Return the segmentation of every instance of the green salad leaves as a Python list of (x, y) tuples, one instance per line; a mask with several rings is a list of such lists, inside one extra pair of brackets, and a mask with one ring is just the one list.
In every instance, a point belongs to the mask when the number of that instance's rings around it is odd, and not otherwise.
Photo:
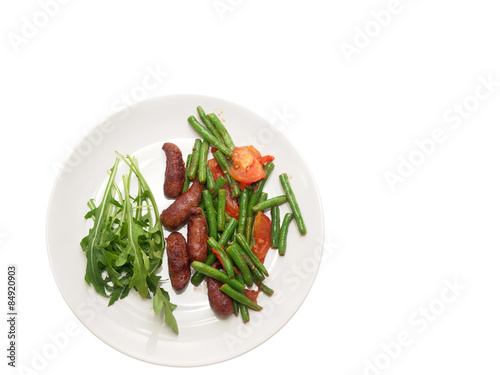
[[(96, 292), (110, 299), (109, 305), (127, 296), (131, 289), (135, 289), (141, 297), (150, 299), (153, 295), (153, 308), (156, 314), (164, 313), (165, 322), (178, 334), (178, 326), (172, 311), (177, 307), (170, 300), (168, 293), (160, 287), (160, 277), (155, 272), (161, 267), (165, 246), (165, 241), (158, 208), (153, 195), (139, 168), (137, 159), (129, 155), (125, 156), (119, 154), (109, 172), (109, 178), (101, 201), (98, 206), (93, 198), (88, 203), (90, 210), (84, 217), (93, 221), (93, 225), (87, 236), (82, 239), (81, 246), (87, 260), (85, 279), (88, 284), (93, 286)], [(122, 177), (123, 194), (116, 181), (117, 170), (121, 158), (128, 166), (130, 172)], [(132, 182), (138, 187), (135, 196), (131, 195)]]

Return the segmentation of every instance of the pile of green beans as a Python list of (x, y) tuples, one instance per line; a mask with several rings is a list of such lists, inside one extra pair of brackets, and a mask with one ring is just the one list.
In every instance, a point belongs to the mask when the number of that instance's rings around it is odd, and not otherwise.
[[(240, 315), (244, 324), (250, 320), (249, 309), (259, 311), (263, 308), (245, 295), (245, 288), (256, 288), (271, 297), (275, 291), (263, 282), (270, 275), (263, 263), (251, 250), (254, 245), (253, 230), (256, 214), (270, 209), (271, 215), (271, 248), (277, 249), (279, 255), (284, 255), (287, 247), (287, 237), (291, 221), (296, 220), (299, 231), (302, 236), (307, 232), (302, 214), (286, 173), (279, 174), (279, 178), (284, 194), (269, 198), (264, 188), (275, 166), (271, 160), (264, 165), (264, 178), (241, 189), (238, 183), (229, 172), (231, 158), (235, 145), (223, 122), (215, 113), (206, 114), (202, 107), (198, 105), (197, 110), (201, 123), (193, 116), (188, 117), (188, 122), (203, 139), (195, 139), (191, 154), (188, 155), (186, 162), (186, 176), (183, 192), (189, 188), (190, 182), (196, 179), (205, 186), (200, 207), (207, 223), (208, 235), (207, 245), (209, 249), (205, 262), (193, 261), (191, 265), (195, 271), (191, 279), (192, 284), (199, 285), (207, 275), (223, 283), (221, 291), (233, 299), (235, 315)], [(212, 153), (223, 173), (216, 181), (208, 165), (208, 156), (211, 145), (216, 148)], [(226, 202), (227, 196), (238, 200), (238, 219), (231, 217), (226, 211)], [(281, 220), (281, 207), (287, 203), (292, 212), (285, 212)], [(221, 270), (213, 266), (217, 260), (222, 264)]]

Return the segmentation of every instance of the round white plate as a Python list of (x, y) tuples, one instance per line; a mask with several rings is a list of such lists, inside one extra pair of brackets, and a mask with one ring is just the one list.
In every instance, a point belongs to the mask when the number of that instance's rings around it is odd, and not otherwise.
[[(61, 170), (54, 186), (47, 214), (47, 238), (48, 254), (55, 279), (62, 294), (72, 311), (87, 328), (107, 344), (128, 355), (151, 363), (173, 366), (192, 366), (205, 365), (227, 360), (251, 350), (268, 339), (287, 323), (301, 305), (312, 286), (319, 267), (323, 245), (324, 233), (323, 213), (317, 187), (309, 169), (297, 151), (283, 135), (267, 121), (243, 107), (227, 101), (206, 96), (180, 95), (150, 99), (114, 115), (94, 129), (73, 151)], [(197, 116), (196, 107), (200, 104), (207, 113), (214, 111), (221, 114), (236, 145), (254, 145), (263, 155), (270, 154), (275, 156), (275, 168), (264, 189), (271, 197), (283, 194), (278, 175), (287, 171), (308, 228), (307, 235), (301, 236), (294, 221), (290, 226), (286, 256), (279, 256), (276, 250), (270, 249), (265, 264), (270, 274), (265, 283), (276, 291), (271, 298), (261, 293), (258, 302), (265, 308), (259, 312), (250, 311), (250, 322), (243, 324), (240, 316), (218, 319), (208, 305), (205, 282), (196, 288), (190, 283), (184, 292), (179, 294), (172, 290), (168, 282), (164, 284), (173, 302), (178, 305), (174, 313), (179, 325), (179, 335), (175, 335), (154, 312), (151, 300), (142, 299), (135, 291), (131, 291), (128, 297), (107, 308), (108, 300), (95, 292), (84, 280), (86, 260), (79, 244), (92, 224), (83, 217), (88, 210), (86, 203), (92, 197), (99, 197), (107, 178), (107, 172), (116, 158), (115, 150), (123, 154), (132, 154), (138, 157), (140, 168), (152, 190), (161, 211), (172, 202), (164, 197), (162, 190), (165, 166), (165, 155), (160, 146), (167, 141), (176, 143), (181, 149), (185, 159), (198, 135), (186, 121), (191, 114)], [(168, 275), (165, 258), (160, 274), (166, 279)], [(117, 180), (128, 170), (122, 162)], [(282, 216), (291, 209), (285, 203), (280, 211)]]

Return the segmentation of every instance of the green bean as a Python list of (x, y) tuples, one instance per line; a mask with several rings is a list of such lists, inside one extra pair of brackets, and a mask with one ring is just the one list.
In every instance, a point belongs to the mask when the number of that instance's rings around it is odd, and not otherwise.
[(271, 219), (272, 223), (271, 230), (271, 247), (276, 248), (277, 248), (279, 244), (280, 224), (280, 210), (279, 206), (276, 205), (271, 208)]
[[(205, 276), (205, 274), (199, 271), (195, 271), (195, 272), (191, 278), (191, 283), (196, 286), (198, 286), (203, 280)], [(211, 251), (210, 250), (205, 261), (205, 265), (210, 266), (214, 263), (217, 259), (216, 255)]]
[(213, 135), (209, 130), (199, 123), (197, 119), (193, 116), (190, 116), (188, 119), (189, 124), (193, 127), (193, 129), (199, 133), (202, 137), (226, 155), (231, 156), (233, 151), (231, 150), (222, 143), (224, 142), (219, 141), (216, 136)]
[(222, 137), (223, 140), (225, 144), (231, 151), (231, 152), (234, 150), (235, 146), (233, 141), (229, 134), (229, 133), (226, 128), (221, 121), (218, 116), (213, 113), (211, 113), (207, 115), (210, 120)]
[(250, 242), (252, 236), (254, 213), (252, 207), (258, 204), (260, 198), (262, 194), (264, 186), (271, 173), (274, 169), (274, 163), (269, 162), (264, 166), (264, 170), (266, 177), (256, 183), (254, 189), (249, 198), (249, 200), (245, 225), (245, 235), (247, 242)]
[(220, 290), (235, 300), (248, 307), (254, 310), (258, 311), (262, 310), (262, 307), (248, 298), (246, 295), (241, 292), (239, 292), (231, 287), (228, 283), (226, 283), (221, 286)]
[(269, 276), (269, 274), (267, 270), (260, 260), (257, 257), (252, 251), (248, 243), (243, 235), (244, 234), (238, 233), (240, 234), (236, 234), (235, 238), (242, 248), (250, 258), (253, 262), (256, 268), (258, 268), (264, 275)]
[(268, 296), (272, 296), (274, 294), (274, 290), (272, 289), (263, 283), (261, 281), (258, 285), (261, 291)]
[(221, 246), (225, 246), (229, 241), (233, 235), (236, 229), (238, 222), (235, 218), (231, 218), (227, 224), (224, 230), (220, 236), (218, 241), (220, 245)]
[(203, 202), (205, 203), (206, 217), (207, 224), (208, 230), (208, 236), (216, 238), (217, 234), (217, 224), (215, 210), (211, 194), (207, 190), (203, 190), (202, 194), (203, 198)]
[(226, 251), (229, 256), (240, 272), (247, 287), (250, 287), (253, 283), (253, 279), (249, 268), (237, 249), (237, 248), (230, 244)]
[(295, 216), (291, 213), (288, 213), (284, 216), (282, 225), (280, 230), (279, 241), (278, 249), (279, 255), (284, 255), (286, 251), (287, 243), (287, 237), (289, 225), (292, 220)]
[[(248, 308), (247, 306), (242, 304), (238, 302), (236, 302), (238, 305), (241, 312), (242, 321), (245, 323), (247, 323), (250, 319)], [(241, 275), (237, 274), (236, 277), (236, 279), (242, 283), (243, 283), (243, 278)]]
[(217, 216), (217, 228), (219, 232), (223, 232), (225, 228), (225, 222), (226, 224), (225, 217), (226, 189), (219, 189), (218, 192)]
[(282, 173), (279, 177), (281, 184), (286, 195), (293, 214), (297, 223), (298, 228), (301, 235), (305, 235), (307, 231), (302, 214), (293, 191), (288, 177), (286, 173)]
[(264, 192), (262, 192), (259, 198), (257, 205), (260, 204), (261, 204), (266, 201), (267, 201), (268, 195), (268, 193)]
[(201, 144), (199, 155), (198, 170), (198, 178), (201, 184), (205, 184), (207, 179), (207, 160), (209, 148), (209, 143), (205, 140), (203, 140)]
[(265, 200), (264, 200), (260, 203), (259, 203), (252, 207), (253, 212), (263, 211), (269, 208), (280, 205), (286, 202), (288, 200), (287, 199), (286, 195), (283, 195), (275, 197)]
[(234, 289), (239, 292), (243, 292), (245, 288), (245, 284), (241, 283), (234, 278), (229, 278), (227, 274), (213, 267), (209, 266), (204, 263), (198, 261), (194, 261), (190, 264), (195, 270), (205, 275), (217, 280), (221, 282), (230, 285)]
[(194, 180), (196, 176), (197, 170), (198, 172), (199, 158), (200, 150), (202, 142), (200, 139), (196, 139), (193, 147), (192, 160), (189, 168), (187, 172), (187, 176), (190, 180)]
[(200, 118), (209, 131), (221, 142), (223, 142), (223, 140), (221, 136), (215, 127), (212, 122), (207, 116), (205, 112), (201, 106), (197, 106), (197, 110)]
[(189, 154), (186, 159), (186, 170), (185, 179), (183, 187), (182, 192), (183, 193), (188, 190), (190, 184), (190, 180), (189, 179), (187, 176), (187, 172), (190, 166), (192, 159), (192, 154)]
[(248, 203), (250, 192), (249, 188), (245, 188), (239, 198), (239, 213), (238, 224), (237, 233), (244, 233), (246, 219), (247, 215), (247, 211)]
[(210, 193), (214, 193), (215, 191), (215, 182), (213, 178), (213, 174), (212, 174), (210, 169), (207, 164), (206, 167), (206, 182), (205, 184), (207, 191), (208, 189)]
[(227, 181), (225, 177), (221, 176), (220, 175), (216, 182), (215, 180), (214, 189), (214, 193), (212, 193), (216, 196), (218, 192), (218, 190), (223, 188)]
[(234, 272), (233, 262), (224, 249), (216, 240), (216, 239), (212, 237), (208, 237), (207, 244), (211, 247), (213, 252), (214, 251), (219, 254), (219, 258), (229, 278), (234, 278), (235, 273)]
[(226, 177), (228, 184), (230, 188), (232, 198), (238, 198), (241, 193), (241, 191), (238, 185), (238, 182), (233, 178), (229, 172), (229, 164), (224, 154), (218, 150), (218, 151), (214, 153), (214, 156)]

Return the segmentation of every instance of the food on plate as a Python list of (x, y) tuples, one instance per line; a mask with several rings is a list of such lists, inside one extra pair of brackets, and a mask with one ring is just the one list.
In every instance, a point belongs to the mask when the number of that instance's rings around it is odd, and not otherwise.
[(164, 181), (164, 194), (166, 198), (174, 199), (181, 195), (185, 180), (186, 169), (183, 160), (181, 150), (173, 143), (168, 142), (164, 144), (162, 148), (166, 156), (166, 165)]
[[(223, 317), (227, 317), (234, 313), (234, 306), (232, 298), (220, 290), (223, 284), (223, 283), (211, 277), (207, 277), (207, 292), (208, 296), (209, 304), (212, 309), (218, 316)], [(211, 267), (218, 268), (215, 264)]]
[(175, 231), (185, 224), (188, 218), (191, 208), (197, 207), (200, 202), (203, 189), (203, 185), (197, 180), (195, 180), (188, 190), (180, 195), (175, 201), (162, 212), (160, 216), (161, 222), (166, 229), (170, 231)]
[[(201, 123), (192, 115), (186, 120), (203, 139), (195, 138), (192, 148), (185, 161), (178, 146), (170, 142), (163, 143), (166, 162), (163, 190), (166, 199), (174, 199), (160, 214), (152, 193), (140, 171), (137, 160), (129, 156), (120, 158), (130, 167), (130, 172), (123, 177), (123, 193), (115, 180), (119, 158), (112, 167), (102, 202), (97, 206), (92, 198), (89, 202), (90, 211), (85, 217), (94, 221), (94, 226), (82, 241), (82, 247), (87, 257), (86, 281), (93, 286), (97, 292), (110, 298), (110, 304), (126, 296), (132, 288), (145, 298), (152, 298), (155, 313), (164, 315), (165, 322), (178, 334), (179, 330), (173, 311), (176, 306), (171, 302), (167, 291), (160, 286), (160, 282), (169, 282), (176, 292), (181, 293), (189, 284), (200, 285), (206, 278), (208, 301), (214, 313), (221, 317), (240, 315), (244, 324), (250, 320), (250, 310), (259, 311), (263, 309), (258, 303), (260, 292), (272, 297), (274, 290), (265, 283), (269, 273), (264, 264), (270, 249), (276, 249), (281, 257), (285, 254), (290, 223), (295, 220), (300, 234), (305, 235), (307, 230), (287, 173), (282, 173), (278, 176), (284, 193), (270, 198), (264, 189), (275, 167), (273, 155), (263, 155), (252, 145), (236, 146), (221, 118), (214, 113), (205, 114), (202, 107), (198, 105), (197, 110)], [(169, 278), (163, 281), (158, 274), (166, 250)], [(130, 191), (132, 175), (138, 179), (138, 190), (135, 196)], [(187, 222), (186, 238), (180, 231)], [(165, 239), (164, 229), (171, 232)], [(290, 213), (279, 208), (290, 207)]]
[[(161, 266), (165, 249), (165, 239), (159, 216), (159, 210), (151, 190), (139, 169), (139, 165), (137, 159), (119, 154), (111, 170), (101, 202), (97, 204), (95, 199), (90, 199), (87, 206), (91, 209), (84, 217), (93, 221), (93, 225), (88, 234), (81, 240), (81, 247), (86, 256), (87, 262), (85, 281), (94, 288), (97, 293), (109, 298), (109, 305), (127, 296), (133, 288), (144, 298), (150, 298), (153, 294), (154, 308), (159, 315), (163, 310), (166, 323), (178, 334), (178, 325), (172, 313), (176, 306), (170, 302), (169, 295), (159, 284), (160, 277), (156, 273)], [(116, 180), (119, 158), (130, 167), (128, 174), (122, 176), (123, 191), (119, 188)], [(138, 182), (137, 194), (130, 191), (132, 177)]]
[(166, 249), (168, 261), (168, 267), (170, 279), (173, 288), (177, 291), (182, 290), (188, 284), (191, 275), (190, 266), (190, 262), (187, 250), (187, 244), (183, 235), (178, 232), (172, 232), (166, 239)]
[(203, 262), (206, 260), (208, 249), (207, 242), (208, 236), (206, 220), (201, 209), (199, 207), (195, 207), (190, 210), (187, 227), (187, 250), (190, 261), (199, 261)]

